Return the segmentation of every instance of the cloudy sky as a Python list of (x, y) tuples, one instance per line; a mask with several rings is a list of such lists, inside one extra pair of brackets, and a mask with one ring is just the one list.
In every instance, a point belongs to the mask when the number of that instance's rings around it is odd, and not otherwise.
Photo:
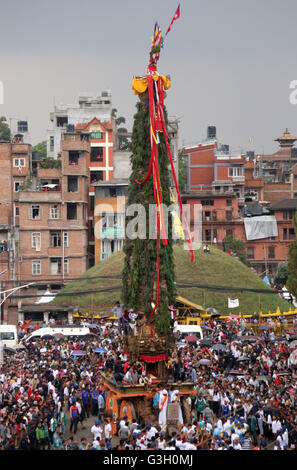
[[(180, 145), (195, 142), (205, 137), (207, 125), (216, 125), (219, 140), (234, 149), (251, 149), (249, 138), (254, 137), (254, 151), (268, 153), (278, 149), (274, 139), (280, 136), (286, 127), (297, 136), (297, 105), (289, 104), (290, 82), (297, 79), (297, 1), (291, 0), (181, 0), (181, 15), (166, 38), (159, 62), (159, 72), (172, 75), (172, 84), (166, 103), (169, 115), (180, 118)], [(127, 119), (127, 127), (131, 130), (136, 100), (131, 89), (132, 75), (143, 75), (146, 70), (153, 27), (157, 19), (164, 34), (178, 5), (178, 0), (83, 0), (10, 0), (1, 4), (0, 29), (0, 79), (4, 86), (4, 104), (0, 104), (0, 114), (9, 118), (29, 121), (32, 143), (45, 139), (51, 110), (54, 103), (75, 103), (80, 92), (99, 92), (105, 89), (112, 89), (113, 105)]]

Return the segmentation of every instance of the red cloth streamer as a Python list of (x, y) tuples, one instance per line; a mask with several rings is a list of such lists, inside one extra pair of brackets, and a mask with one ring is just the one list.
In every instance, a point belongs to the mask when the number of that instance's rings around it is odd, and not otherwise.
[(140, 359), (144, 360), (146, 362), (152, 362), (150, 363), (158, 362), (164, 360), (166, 360), (166, 354), (164, 353), (153, 356), (141, 355), (140, 354)]
[(177, 180), (173, 161), (168, 140), (167, 134), (164, 117), (163, 111), (162, 107), (158, 104), (160, 110), (163, 127), (164, 137), (168, 154), (171, 166), (173, 176), (177, 193), (178, 198), (181, 212), (185, 226), (190, 253), (191, 259), (192, 262), (195, 259), (191, 240), (188, 226), (183, 209), (182, 204), (179, 188)]
[[(188, 226), (183, 209), (181, 198), (176, 175), (168, 140), (163, 111), (164, 101), (164, 96), (163, 81), (160, 77), (156, 85), (151, 73), (146, 75), (148, 86), (148, 103), (150, 119), (151, 156), (148, 170), (146, 175), (142, 182), (135, 180), (137, 184), (142, 185), (146, 183), (151, 175), (153, 175), (153, 185), (155, 205), (157, 209), (156, 212), (156, 235), (157, 265), (157, 298), (152, 313), (148, 316), (148, 320), (153, 316), (159, 305), (160, 289), (160, 279), (159, 272), (160, 268), (159, 257), (159, 237), (165, 246), (168, 244), (167, 236), (165, 231), (164, 216), (162, 206), (162, 190), (160, 181), (157, 148), (157, 132), (163, 131), (166, 147), (170, 162), (180, 207), (181, 212), (186, 230), (187, 240), (189, 245), (191, 260), (194, 261), (194, 255)], [(156, 87), (156, 110), (154, 104), (154, 83)], [(149, 323), (151, 331), (151, 338), (153, 338), (153, 332), (152, 325)], [(157, 118), (157, 127), (156, 124), (156, 116)], [(172, 22), (176, 19), (175, 17)], [(179, 8), (178, 13), (179, 16)]]

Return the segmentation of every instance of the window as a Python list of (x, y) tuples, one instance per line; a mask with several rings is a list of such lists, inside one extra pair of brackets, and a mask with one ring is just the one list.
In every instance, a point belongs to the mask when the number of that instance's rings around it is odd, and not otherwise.
[(103, 181), (103, 171), (91, 171), (90, 174), (90, 181), (91, 183), (95, 183), (101, 181)]
[(252, 247), (248, 247), (247, 250), (247, 258), (250, 259), (254, 259), (254, 248)]
[(67, 218), (68, 220), (72, 220), (77, 219), (77, 204), (75, 203), (67, 203)]
[(65, 127), (68, 123), (68, 117), (66, 116), (59, 116), (61, 117), (57, 117), (57, 127)]
[(289, 240), (294, 240), (295, 238), (295, 232), (294, 228), (289, 228)]
[(232, 199), (227, 199), (226, 202), (227, 207), (228, 206), (232, 206)]
[(68, 274), (69, 272), (69, 260), (64, 258), (64, 274)]
[(268, 258), (273, 259), (275, 258), (275, 247), (269, 247), (268, 250)]
[(228, 236), (233, 237), (233, 230), (231, 229), (226, 229), (226, 236), (228, 237), (230, 237)]
[(25, 161), (25, 159), (23, 158), (14, 158), (13, 162), (13, 166), (18, 168), (19, 167), (24, 167), (26, 166)]
[(50, 247), (60, 247), (61, 245), (61, 232), (52, 232), (51, 230), (50, 235)]
[(103, 161), (103, 147), (91, 147), (91, 153), (90, 158), (91, 162), (94, 162)]
[(69, 151), (69, 165), (78, 165), (79, 160), (79, 156), (80, 156), (78, 151)]
[(286, 209), (284, 212), (283, 210), (283, 219), (286, 220), (292, 220), (294, 216), (294, 211), (290, 210), (287, 211)]
[(20, 182), (16, 182), (15, 180), (14, 185), (14, 192), (18, 192), (19, 190), (19, 188), (21, 184)]
[(95, 201), (95, 197), (94, 196), (90, 196), (90, 211), (93, 212), (94, 212)]
[(214, 200), (201, 200), (201, 205), (204, 206), (214, 206)]
[(213, 221), (217, 221), (217, 212), (216, 211), (212, 211), (212, 219)]
[(33, 260), (32, 263), (32, 275), (40, 275), (41, 273), (41, 260)]
[(227, 210), (226, 213), (226, 219), (228, 220), (232, 220), (232, 210)]
[(232, 167), (228, 168), (228, 176), (230, 177), (234, 177), (243, 176), (243, 168), (241, 167)]
[(53, 152), (54, 150), (54, 136), (50, 136), (50, 151)]
[(19, 206), (15, 206), (15, 216), (19, 216)]
[(68, 192), (77, 192), (78, 190), (78, 177), (76, 176), (68, 176)]
[(50, 207), (50, 219), (58, 219), (59, 217), (59, 210), (57, 205), (54, 205)]
[(37, 249), (35, 250), (39, 251), (41, 247), (41, 233), (39, 232), (33, 232), (32, 235), (32, 248)]
[[(63, 273), (62, 262), (62, 258), (51, 258), (50, 261), (50, 274), (53, 275), (61, 274)], [(69, 264), (68, 259), (64, 259), (64, 274), (68, 274), (69, 270)]]
[(283, 240), (287, 240), (288, 237), (287, 228), (284, 228), (283, 231)]
[(210, 243), (211, 239), (211, 230), (207, 229), (206, 231), (205, 229), (205, 241), (209, 241)]
[(64, 247), (68, 247), (68, 232), (65, 232), (63, 233)]
[(40, 220), (41, 212), (40, 206), (38, 205), (32, 205), (30, 209), (30, 218), (34, 220)]
[(87, 220), (87, 207), (84, 203), (82, 206), (82, 214), (83, 220)]

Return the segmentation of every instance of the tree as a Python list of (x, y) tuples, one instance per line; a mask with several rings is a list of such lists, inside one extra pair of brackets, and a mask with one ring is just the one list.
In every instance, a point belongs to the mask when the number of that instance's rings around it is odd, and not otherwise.
[(178, 162), (179, 180), (178, 178), (180, 191), (182, 193), (186, 191), (187, 185), (187, 156), (183, 155), (181, 150), (179, 150), (178, 153)]
[[(135, 310), (144, 312), (147, 317), (152, 313), (152, 302), (156, 297), (157, 259), (156, 240), (149, 238), (149, 205), (154, 203), (154, 195), (152, 175), (144, 185), (137, 184), (135, 180), (142, 181), (146, 174), (151, 154), (149, 128), (149, 113), (146, 105), (139, 102), (137, 106), (137, 111), (134, 117), (131, 146), (132, 153), (131, 160), (132, 169), (128, 191), (128, 207), (133, 204), (140, 204), (145, 208), (146, 218), (146, 226), (137, 226), (138, 230), (143, 229), (145, 234), (145, 238), (126, 239), (124, 246), (125, 259), (122, 275), (123, 286), (122, 293), (123, 300), (126, 306)], [(159, 256), (160, 294), (158, 310), (154, 316), (156, 328), (162, 334), (167, 334), (170, 326), (170, 317), (167, 305), (173, 304), (175, 300), (174, 269), (172, 239), (172, 217), (168, 217), (168, 246), (164, 246), (160, 240), (160, 251)], [(168, 207), (170, 203), (170, 184), (167, 151), (163, 134), (161, 134), (158, 149), (158, 157), (160, 177), (162, 192), (162, 203)], [(135, 216), (126, 216), (126, 227)], [(165, 118), (167, 126), (167, 116), (165, 111)]]
[(125, 124), (126, 120), (125, 117), (121, 116), (117, 116), (118, 112), (116, 108), (113, 108), (112, 111), (111, 115), (114, 120), (118, 136), (119, 145), (119, 149), (122, 150), (129, 150), (131, 149), (131, 145), (129, 140), (127, 136), (124, 135), (128, 133), (128, 130), (124, 127), (118, 127), (122, 125), (120, 124)]
[(230, 236), (225, 236), (224, 240), (226, 251), (231, 250), (229, 251), (235, 252), (240, 260), (240, 261), (249, 266), (251, 264), (247, 261), (246, 252), (246, 244), (243, 240), (239, 240), (234, 237)]
[[(290, 244), (289, 248), (288, 259), (288, 277), (286, 286), (290, 293), (295, 297), (297, 297), (297, 239), (296, 239)], [(295, 235), (297, 232), (297, 213), (296, 211), (293, 219), (293, 223), (295, 230)]]
[(46, 158), (47, 156), (47, 142), (45, 141), (41, 141), (43, 142), (38, 143), (34, 146), (32, 148), (32, 152), (39, 152), (40, 154), (41, 159)]
[(288, 269), (287, 264), (282, 263), (282, 264), (279, 265), (277, 274), (275, 278), (275, 283), (277, 287), (282, 287), (286, 285), (288, 277)]
[(11, 140), (11, 132), (9, 127), (5, 116), (1, 116), (0, 119), (0, 141), (6, 141), (10, 142)]

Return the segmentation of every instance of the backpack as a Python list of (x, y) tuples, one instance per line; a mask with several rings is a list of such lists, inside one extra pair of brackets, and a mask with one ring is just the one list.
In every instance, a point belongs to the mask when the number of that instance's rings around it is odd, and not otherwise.
[(72, 412), (71, 415), (72, 419), (74, 419), (78, 418), (78, 411), (77, 407), (73, 407), (75, 408), (72, 408)]

